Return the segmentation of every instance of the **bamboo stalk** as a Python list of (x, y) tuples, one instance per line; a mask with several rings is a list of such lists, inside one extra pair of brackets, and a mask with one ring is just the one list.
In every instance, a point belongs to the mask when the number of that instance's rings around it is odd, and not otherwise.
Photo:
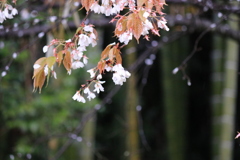
[[(126, 135), (126, 149), (125, 156), (128, 156), (127, 160), (140, 160), (139, 147), (139, 140), (138, 129), (137, 114), (136, 107), (138, 104), (138, 99), (136, 85), (136, 76), (134, 73), (130, 73), (132, 74), (131, 77), (127, 80), (126, 89), (126, 95), (125, 112), (127, 128)], [(126, 59), (127, 64), (133, 64), (136, 59), (136, 54), (135, 50), (136, 50), (135, 46), (135, 42), (131, 41), (129, 44), (127, 49), (132, 50), (129, 48), (135, 48), (134, 51), (135, 52), (130, 53), (127, 55), (125, 61)], [(129, 153), (129, 157), (128, 155)]]
[(180, 72), (177, 76), (174, 75), (172, 74), (172, 70), (181, 63), (181, 58), (182, 60), (185, 55), (178, 54), (180, 49), (182, 53), (187, 53), (187, 47), (183, 48), (181, 42), (186, 43), (187, 39), (182, 40), (177, 42), (171, 43), (171, 46), (167, 46), (162, 49), (161, 61), (162, 65), (161, 69), (162, 75), (163, 98), (163, 102), (165, 119), (166, 130), (168, 158), (170, 160), (185, 160), (186, 142), (186, 104), (187, 94), (186, 96), (187, 88), (187, 82), (182, 80), (179, 76), (182, 76)]

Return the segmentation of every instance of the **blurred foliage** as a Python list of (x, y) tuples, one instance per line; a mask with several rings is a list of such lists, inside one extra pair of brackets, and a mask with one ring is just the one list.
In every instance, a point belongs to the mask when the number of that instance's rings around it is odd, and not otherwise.
[[(24, 159), (27, 154), (31, 154), (31, 156), (39, 157), (39, 159), (46, 159), (47, 154), (41, 154), (44, 153), (50, 153), (51, 148), (58, 149), (62, 143), (61, 139), (72, 138), (69, 137), (69, 133), (73, 132), (76, 127), (80, 123), (83, 113), (96, 105), (99, 101), (96, 99), (84, 104), (72, 100), (72, 97), (79, 86), (82, 82), (78, 82), (78, 77), (84, 80), (89, 76), (85, 69), (79, 70), (75, 70), (69, 77), (63, 67), (56, 67), (57, 75), (58, 79), (50, 78), (50, 82), (47, 87), (45, 84), (41, 94), (32, 92), (32, 82), (31, 77), (33, 63), (26, 65), (29, 61), (31, 54), (29, 50), (22, 51), (11, 66), (6, 76), (1, 80), (0, 95), (1, 106), (0, 110), (1, 118), (1, 146), (6, 152), (15, 156), (15, 158)], [(1, 51), (1, 64), (5, 64), (9, 57), (9, 51), (8, 47), (11, 45), (14, 49), (18, 48), (16, 42), (14, 45), (12, 41), (4, 41), (5, 46)], [(12, 145), (6, 145), (7, 141), (5, 138), (11, 134), (16, 134), (15, 140)], [(1, 152), (0, 155), (0, 159), (4, 159), (6, 155)], [(90, 49), (89, 52), (96, 53), (96, 49)], [(87, 69), (91, 68), (91, 61), (87, 67)], [(1, 68), (6, 67), (2, 65)]]

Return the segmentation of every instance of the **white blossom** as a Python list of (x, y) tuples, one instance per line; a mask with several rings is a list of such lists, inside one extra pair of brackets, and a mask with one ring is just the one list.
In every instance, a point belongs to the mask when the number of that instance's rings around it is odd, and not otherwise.
[(87, 25), (86, 26), (85, 25), (83, 29), (87, 32), (93, 32), (93, 28), (91, 26)]
[(90, 92), (89, 88), (88, 87), (84, 89), (84, 93), (87, 94), (91, 93)]
[(14, 15), (15, 17), (16, 13), (17, 15), (18, 13), (17, 9), (12, 7), (11, 5), (7, 4), (6, 3), (3, 10), (4, 11), (0, 10), (0, 23), (4, 23), (2, 22), (7, 19), (8, 17), (8, 19), (12, 19)]
[(81, 59), (83, 55), (83, 53), (78, 50), (72, 50), (71, 55), (72, 53), (72, 58), (75, 60), (81, 60)]
[(102, 74), (100, 74), (97, 76), (97, 80), (103, 79), (102, 78)]
[(57, 79), (57, 75), (55, 71), (52, 71), (52, 74), (55, 79)]
[(179, 71), (179, 68), (177, 67), (173, 69), (172, 73), (175, 74)]
[(102, 0), (102, 5), (108, 6), (109, 4), (109, 0)]
[(79, 91), (78, 90), (72, 98), (73, 100), (77, 100), (79, 102), (85, 103), (86, 101), (83, 96), (81, 96)]
[(95, 75), (94, 69), (91, 69), (86, 71), (90, 73), (90, 78), (93, 78)]
[(121, 9), (120, 5), (118, 5), (114, 4), (112, 9), (111, 14), (116, 14), (120, 12), (121, 10)]
[(143, 17), (145, 18), (149, 18), (147, 17), (151, 14), (148, 12), (144, 12)]
[(48, 50), (49, 46), (45, 45), (43, 48), (43, 52), (46, 53)]
[(88, 63), (88, 58), (85, 56), (83, 56), (83, 63), (86, 64)]
[(92, 92), (90, 92), (87, 97), (89, 100), (93, 99), (97, 96)]
[(41, 67), (42, 66), (38, 64), (34, 64), (33, 67), (35, 69), (37, 69)]
[(87, 46), (91, 43), (91, 39), (86, 35), (84, 34), (80, 34), (79, 37), (78, 45), (83, 46)]
[(99, 2), (96, 2), (92, 4), (90, 8), (90, 10), (91, 10), (95, 13), (99, 13), (97, 14), (101, 13), (101, 6), (97, 3)]
[(167, 31), (169, 31), (169, 29), (167, 25), (165, 24), (168, 22), (160, 20), (157, 22), (159, 28), (164, 29)]
[(4, 70), (1, 74), (2, 77), (6, 76), (7, 74), (6, 70), (5, 72)]
[(105, 68), (104, 69), (108, 72), (112, 71), (112, 67), (108, 66), (110, 65), (105, 65)]
[(74, 69), (83, 68), (84, 66), (84, 64), (82, 62), (78, 61), (74, 61), (72, 64), (72, 68)]
[(97, 81), (94, 86), (95, 88), (93, 91), (98, 93), (99, 95), (100, 91), (103, 92), (104, 90), (103, 86), (101, 85), (106, 82), (104, 81)]
[(123, 85), (123, 82), (126, 82), (126, 78), (122, 77), (120, 76), (122, 75), (120, 75), (116, 72), (114, 73), (112, 78), (115, 84), (118, 85)]
[(112, 8), (110, 7), (106, 7), (108, 8), (105, 8), (104, 14), (107, 16), (110, 16), (112, 12)]
[(125, 44), (126, 46), (128, 44), (131, 39), (132, 41), (132, 33), (128, 32), (125, 32), (119, 36), (119, 40), (120, 42)]
[(47, 76), (49, 72), (49, 67), (46, 65), (44, 68), (44, 72), (45, 76)]
[(118, 85), (123, 85), (123, 82), (126, 82), (126, 78), (128, 78), (132, 75), (127, 71), (125, 71), (121, 64), (118, 64), (114, 66), (112, 70), (116, 72), (114, 73), (112, 78), (115, 84)]
[(2, 11), (0, 9), (0, 23), (3, 23), (4, 20), (6, 20), (6, 17)]
[(90, 91), (88, 87), (84, 89), (84, 93), (89, 95), (86, 97), (90, 100), (95, 98), (97, 96), (92, 92)]
[(67, 43), (71, 42), (71, 39), (69, 39), (65, 41)]
[(18, 10), (15, 8), (13, 8), (11, 14), (12, 12), (13, 17), (14, 16), (18, 14)]
[(86, 46), (79, 46), (78, 45), (77, 50), (81, 52), (86, 51)]

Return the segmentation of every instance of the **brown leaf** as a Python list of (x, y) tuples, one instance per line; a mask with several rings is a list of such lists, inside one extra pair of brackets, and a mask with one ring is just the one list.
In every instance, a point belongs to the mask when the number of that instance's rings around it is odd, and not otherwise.
[(59, 66), (61, 65), (63, 57), (63, 50), (57, 53), (57, 57), (56, 61), (58, 62)]
[(141, 21), (145, 22), (146, 18), (142, 15), (147, 11), (143, 10), (140, 10), (138, 13), (139, 17), (141, 20)]
[(114, 44), (110, 44), (102, 51), (101, 56), (101, 60), (103, 60), (105, 59), (109, 56), (109, 52)]
[(88, 12), (90, 8), (93, 3), (95, 3), (95, 0), (81, 0), (81, 3), (84, 8), (85, 6), (85, 8)]
[(68, 72), (71, 68), (72, 63), (71, 62), (71, 55), (69, 51), (65, 51), (65, 54), (63, 62), (64, 66), (65, 67)]
[(34, 69), (34, 73), (32, 78), (36, 77), (39, 73), (45, 66), (46, 64), (46, 59), (48, 58), (45, 57), (41, 57), (43, 58), (39, 58), (34, 64), (35, 65), (36, 64), (40, 65), (40, 67), (36, 69)]
[(137, 41), (138, 41), (138, 40), (140, 37), (143, 30), (143, 25), (141, 20), (138, 14), (139, 13), (133, 13), (128, 16), (127, 26), (128, 30), (130, 30), (131, 32), (131, 29), (133, 34)]
[(114, 60), (114, 56), (115, 57), (113, 48), (116, 48), (114, 47), (112, 48), (111, 48), (108, 54), (109, 60), (112, 61)]
[(36, 91), (39, 87), (39, 93), (41, 93), (41, 90), (43, 85), (45, 81), (45, 76), (44, 69), (45, 68), (41, 69), (34, 79), (34, 84), (33, 82), (34, 90), (32, 91)]
[(153, 4), (152, 2), (148, 1), (147, 2), (145, 5), (148, 10), (152, 10)]
[(117, 22), (116, 25), (115, 32), (114, 30), (115, 36), (118, 36), (124, 33), (127, 29), (127, 17), (126, 16), (122, 16)]
[(104, 71), (105, 69), (105, 61), (103, 60), (101, 61), (99, 61), (97, 67), (101, 75)]
[(116, 64), (122, 64), (122, 58), (120, 54), (120, 53), (119, 51), (116, 55)]
[(137, 0), (137, 2), (138, 8), (142, 7), (142, 6), (145, 2), (147, 0)]
[(96, 40), (98, 40), (98, 33), (93, 27), (93, 32), (96, 37)]

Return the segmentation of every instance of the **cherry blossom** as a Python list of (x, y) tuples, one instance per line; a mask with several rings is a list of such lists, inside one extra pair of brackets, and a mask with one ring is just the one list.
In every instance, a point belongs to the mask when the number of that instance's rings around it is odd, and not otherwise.
[(74, 69), (83, 68), (84, 66), (83, 62), (76, 60), (78, 61), (74, 61), (72, 64), (72, 69)]
[(99, 95), (100, 91), (103, 92), (104, 92), (104, 88), (103, 88), (102, 84), (106, 82), (104, 81), (97, 81), (94, 86), (96, 88), (92, 91), (95, 92), (97, 92)]
[(12, 7), (11, 5), (7, 4), (5, 4), (4, 7), (5, 7), (3, 11), (1, 9), (0, 12), (0, 23), (1, 23), (5, 22), (3, 21), (7, 19), (12, 19), (13, 17), (14, 16), (18, 14), (18, 13), (17, 9)]
[(86, 71), (90, 73), (90, 78), (91, 78), (95, 77), (95, 73), (94, 69), (91, 69)]
[(44, 46), (43, 48), (43, 52), (46, 53), (48, 50), (49, 46)]
[(240, 137), (240, 132), (236, 132), (238, 133), (235, 138), (236, 139)]
[(84, 93), (88, 95), (87, 98), (90, 100), (95, 98), (97, 96), (92, 92), (90, 91), (88, 87), (84, 89)]
[(121, 64), (118, 64), (114, 66), (112, 70), (116, 72), (114, 73), (112, 78), (115, 84), (118, 85), (123, 85), (123, 82), (126, 82), (126, 78), (128, 78), (132, 75), (127, 71), (125, 71)]
[[(82, 7), (86, 9), (87, 13), (91, 11), (98, 14), (103, 14), (107, 16), (115, 15), (111, 22), (117, 21), (114, 33), (119, 42), (109, 44), (102, 52), (99, 60), (96, 66), (88, 70), (91, 79), (84, 84), (81, 85), (79, 89), (72, 98), (79, 102), (86, 103), (85, 96), (90, 100), (95, 98), (100, 92), (104, 92), (104, 88), (102, 85), (106, 81), (102, 81), (103, 77), (103, 74), (110, 74), (108, 72), (112, 72), (112, 79), (115, 85), (122, 85), (132, 75), (122, 67), (122, 54), (120, 50), (134, 38), (139, 42), (140, 37), (145, 37), (148, 41), (150, 32), (160, 37), (159, 29), (169, 30), (167, 22), (164, 18), (164, 13), (160, 12), (165, 2), (164, 0), (144, 1), (128, 0), (110, 0), (92, 1), (82, 0)], [(41, 90), (43, 82), (46, 81), (39, 74), (44, 72), (44, 75), (52, 74), (53, 78), (57, 78), (56, 72), (52, 69), (55, 63), (59, 65), (63, 64), (68, 74), (71, 74), (72, 70), (85, 67), (90, 59), (88, 59), (88, 53), (85, 52), (91, 44), (92, 48), (97, 45), (98, 35), (96, 30), (93, 25), (88, 23), (86, 17), (78, 28), (73, 37), (67, 40), (61, 40), (55, 39), (50, 42), (50, 44), (46, 45), (42, 49), (44, 53), (48, 52), (50, 47), (53, 48), (53, 57), (47, 57), (37, 60), (33, 66), (34, 70), (34, 88), (38, 88)], [(17, 14), (17, 10), (10, 5), (5, 7), (4, 11), (0, 10), (0, 24), (6, 19), (10, 19)], [(124, 10), (124, 16), (120, 12)], [(173, 73), (177, 72), (175, 69)]]
[(166, 26), (167, 22), (166, 21), (160, 20), (157, 22), (159, 28), (164, 29), (167, 31), (169, 31), (169, 29), (167, 25)]
[(77, 100), (79, 102), (85, 103), (86, 101), (84, 97), (80, 95), (80, 93), (78, 90), (72, 98), (73, 100)]
[(119, 41), (125, 44), (126, 46), (128, 44), (131, 39), (132, 41), (132, 33), (130, 32), (124, 32), (123, 34), (119, 36)]

